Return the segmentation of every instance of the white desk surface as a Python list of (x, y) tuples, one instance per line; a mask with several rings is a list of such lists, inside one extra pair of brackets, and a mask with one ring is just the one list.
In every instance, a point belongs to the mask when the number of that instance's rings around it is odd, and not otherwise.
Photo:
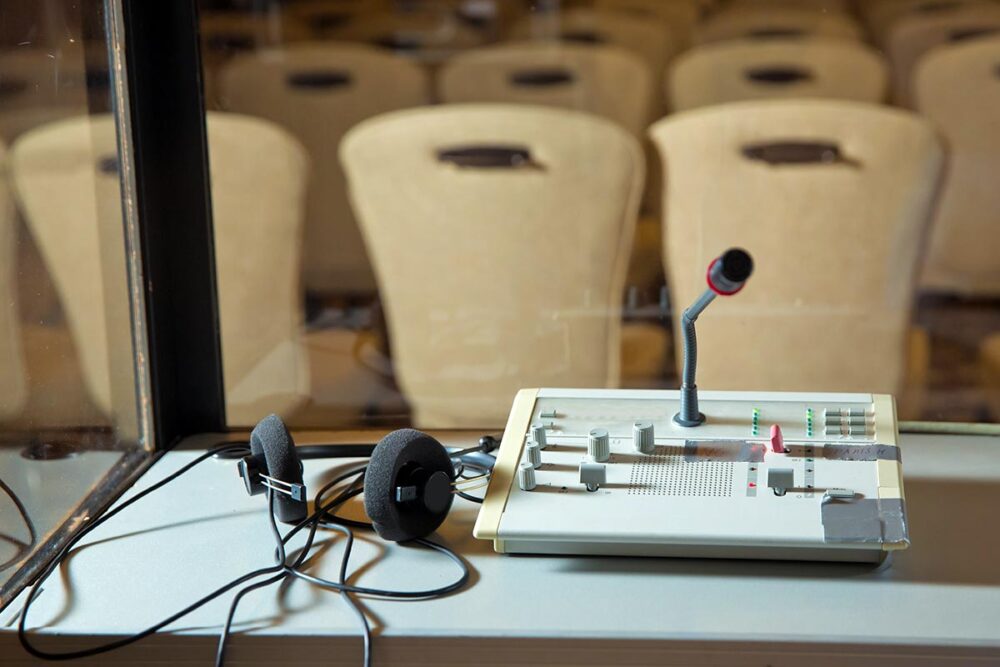
[[(912, 545), (885, 565), (610, 558), (504, 556), (470, 535), (478, 506), (460, 499), (438, 537), (467, 557), (474, 571), (470, 587), (443, 600), (412, 602), (366, 601), (375, 630), (375, 665), (577, 664), (839, 665), (1000, 664), (1000, 438), (909, 435), (901, 440)], [(272, 563), (273, 542), (268, 530), (264, 496), (247, 497), (233, 462), (207, 461), (179, 481), (155, 493), (95, 531), (59, 575), (51, 576), (28, 619), (40, 645), (64, 651), (140, 630), (238, 575)], [(355, 618), (338, 596), (298, 581), (249, 594), (241, 604), (228, 664), (360, 664), (361, 643)], [(388, 545), (363, 532), (352, 561), (353, 581), (368, 586), (423, 588), (450, 582), (458, 572), (446, 559), (418, 548)], [(181, 661), (209, 665), (230, 598), (228, 594), (175, 624), (170, 632), (96, 659), (93, 664)], [(13, 632), (19, 599), (0, 615), (0, 664), (29, 664)], [(189, 461), (197, 452), (181, 451), (166, 455), (136, 486), (142, 488)], [(307, 461), (306, 480), (312, 490), (345, 462)], [(315, 572), (335, 578), (340, 542), (330, 534), (332, 546), (319, 560)], [(445, 444), (470, 442), (452, 436)]]

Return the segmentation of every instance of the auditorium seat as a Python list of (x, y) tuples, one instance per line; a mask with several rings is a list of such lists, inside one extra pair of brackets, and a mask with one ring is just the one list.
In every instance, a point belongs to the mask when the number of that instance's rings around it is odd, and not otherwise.
[(217, 80), (219, 69), (232, 58), (259, 50), (280, 48), (288, 44), (308, 39), (310, 31), (289, 12), (216, 11), (199, 13), (198, 28), (201, 46), (200, 51), (205, 104), (207, 110), (220, 110)]
[(966, 6), (952, 11), (929, 14), (912, 15), (898, 21), (888, 32), (886, 49), (892, 66), (892, 97), (895, 104), (906, 107), (913, 107), (913, 70), (924, 54), (938, 46), (980, 39), (984, 36), (1000, 35), (1000, 4)]
[(330, 38), (339, 41), (361, 42), (372, 45), (431, 67), (439, 65), (456, 53), (482, 45), (484, 38), (475, 28), (462, 22), (449, 7), (442, 5), (428, 5), (415, 8), (411, 11), (387, 11), (362, 14), (340, 28), (331, 31)]
[(982, 343), (980, 350), (979, 365), (981, 376), (981, 385), (985, 394), (991, 418), (995, 421), (1000, 422), (1000, 333), (990, 337)]
[(887, 65), (878, 53), (861, 43), (848, 40), (816, 37), (802, 40), (759, 41), (737, 40), (705, 44), (685, 52), (672, 63), (668, 83), (668, 95), (674, 110), (679, 111), (729, 102), (759, 99), (784, 98), (831, 98), (878, 103), (885, 100), (888, 80)]
[(328, 39), (337, 31), (349, 25), (360, 16), (377, 11), (384, 11), (390, 7), (390, 0), (310, 0), (296, 0), (295, 2), (282, 5), (282, 11), (286, 12), (294, 20), (306, 28), (313, 39)]
[[(705, 389), (747, 389), (794, 391), (858, 391), (903, 394), (907, 391), (911, 320), (918, 263), (943, 166), (944, 152), (932, 125), (914, 114), (863, 103), (827, 100), (781, 100), (735, 103), (680, 113), (657, 123), (650, 130), (665, 163), (664, 255), (677, 329), (682, 311), (704, 288), (703, 267), (725, 247), (744, 247), (755, 257), (755, 276), (737, 298), (724, 300), (698, 321), (699, 347), (698, 384)], [(923, 377), (924, 369), (914, 369), (910, 376)]]
[(594, 0), (594, 8), (601, 10), (608, 10), (631, 14), (640, 18), (653, 18), (664, 22), (669, 26), (673, 42), (680, 48), (686, 48), (691, 42), (693, 30), (699, 16), (699, 9), (695, 0)]
[(358, 122), (380, 113), (429, 103), (430, 94), (428, 76), (422, 67), (370, 45), (328, 42), (303, 44), (241, 56), (222, 69), (219, 85), (226, 110), (272, 120), (293, 134), (307, 148), (312, 166), (307, 192), (302, 278), (306, 289), (315, 294), (350, 296), (375, 295), (375, 280), (358, 226), (348, 203), (345, 180), (336, 152), (345, 133)]
[(18, 416), (27, 398), (27, 385), (17, 293), (17, 242), (14, 223), (14, 209), (6, 176), (8, 171), (7, 164), (8, 151), (0, 141), (0, 377), (3, 381), (0, 385), (0, 422), (6, 422)]
[[(849, 13), (852, 9), (850, 0), (725, 0), (723, 4), (726, 9), (741, 7), (746, 7), (750, 8), (761, 7), (784, 9), (805, 9), (845, 13)], [(875, 3), (879, 0), (869, 0)]]
[(621, 47), (632, 51), (646, 62), (657, 81), (661, 78), (668, 62), (682, 47), (673, 37), (668, 24), (656, 18), (635, 16), (615, 11), (578, 8), (563, 11), (535, 14), (524, 17), (514, 25), (509, 36), (510, 40), (553, 40), (585, 45), (612, 45)]
[(797, 40), (808, 37), (821, 36), (854, 40), (861, 39), (861, 29), (848, 15), (819, 9), (775, 6), (752, 6), (742, 4), (735, 7), (722, 9), (702, 22), (696, 32), (695, 41), (701, 44), (728, 40), (747, 39), (764, 41), (777, 40)]
[[(99, 108), (99, 97), (103, 96), (103, 107), (107, 108), (109, 91), (106, 70), (91, 70), (89, 80), (83, 48), (70, 45), (67, 49), (51, 50), (32, 46), (0, 52), (0, 140), (10, 145), (22, 133), (38, 125), (86, 112), (90, 103)], [(90, 92), (87, 85), (93, 85), (100, 92)]]
[(1000, 228), (1000, 190), (997, 186), (1000, 161), (1000, 36), (937, 47), (918, 62), (914, 77), (915, 108), (935, 124), (949, 148), (944, 184), (925, 260), (922, 283), (927, 289), (973, 297), (1000, 297), (1000, 256), (992, 242)]
[(871, 36), (877, 46), (884, 48), (889, 31), (900, 21), (911, 16), (932, 16), (946, 14), (961, 8), (977, 5), (989, 5), (995, 0), (867, 0), (855, 3)]
[(502, 427), (517, 389), (528, 386), (615, 387), (621, 382), (621, 314), (625, 280), (643, 178), (643, 159), (639, 141), (618, 125), (586, 113), (550, 108), (492, 104), (451, 105), (386, 114), (361, 123), (348, 133), (341, 148), (352, 200), (373, 258), (386, 315), (396, 377), (412, 408), (414, 424), (426, 428)]
[(650, 113), (653, 84), (651, 72), (645, 62), (629, 51), (616, 46), (585, 46), (557, 43), (523, 42), (472, 50), (454, 57), (439, 73), (438, 84), (442, 102), (449, 103), (489, 102), (551, 106), (593, 113), (616, 122), (640, 138), (651, 120)]
[[(298, 271), (307, 162), (305, 152), (290, 135), (266, 121), (233, 115), (209, 114), (208, 121), (220, 321), (229, 424), (249, 426), (267, 412), (290, 414), (306, 400), (310, 381), (300, 334), (302, 318)], [(30, 230), (56, 286), (80, 358), (87, 387), (97, 406), (114, 419), (114, 394), (133, 396), (135, 390), (131, 374), (110, 372), (114, 354), (132, 360), (125, 265), (101, 261), (101, 257), (121, 254), (122, 212), (114, 124), (109, 116), (72, 118), (30, 131), (13, 146), (11, 163), (16, 193)]]

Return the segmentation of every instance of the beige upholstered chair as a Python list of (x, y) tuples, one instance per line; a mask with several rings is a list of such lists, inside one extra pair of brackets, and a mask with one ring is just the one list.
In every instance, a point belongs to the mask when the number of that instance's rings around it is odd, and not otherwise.
[(0, 420), (5, 421), (18, 415), (27, 398), (27, 387), (22, 347), (17, 294), (17, 262), (13, 204), (8, 185), (7, 149), (0, 142)]
[(728, 0), (723, 4), (726, 9), (737, 7), (748, 7), (752, 8), (767, 7), (799, 9), (806, 8), (816, 10), (848, 13), (851, 9), (849, 0)]
[[(233, 115), (209, 114), (208, 122), (219, 301), (227, 408), (230, 424), (249, 425), (268, 412), (287, 413), (303, 402), (309, 387), (299, 332), (302, 318), (298, 271), (307, 159), (303, 150), (291, 136), (266, 121)], [(105, 115), (65, 120), (27, 132), (13, 147), (11, 161), (17, 195), (32, 234), (43, 255), (61, 299), (81, 359), (86, 383), (97, 405), (106, 412), (112, 411), (112, 386), (119, 378), (109, 376), (109, 348), (130, 344), (128, 320), (107, 322), (109, 304), (101, 248), (101, 226), (123, 225), (113, 120)]]
[[(663, 81), (669, 60), (682, 48), (673, 38), (668, 24), (653, 17), (641, 17), (618, 11), (575, 8), (563, 11), (527, 16), (513, 26), (511, 39), (555, 40), (585, 44), (605, 44), (617, 46), (631, 50), (648, 64), (654, 81)], [(659, 210), (658, 188), (649, 188), (644, 192), (643, 209), (651, 211)], [(651, 119), (661, 117), (667, 109), (665, 102), (655, 89), (649, 111)], [(644, 147), (650, 180), (657, 180), (658, 166), (655, 161), (655, 152), (647, 142)]]
[(579, 8), (564, 11), (525, 16), (513, 26), (510, 37), (514, 39), (555, 40), (583, 44), (609, 44), (632, 50), (649, 65), (655, 80), (662, 76), (669, 59), (682, 48), (672, 37), (669, 27), (664, 21), (648, 17), (641, 17), (615, 11)]
[(988, 5), (994, 0), (866, 0), (862, 2), (857, 2), (856, 6), (871, 36), (877, 45), (884, 47), (889, 32), (897, 22), (911, 16), (922, 16), (943, 15), (962, 8), (975, 5)]
[(590, 112), (617, 122), (638, 137), (642, 136), (651, 119), (649, 114), (653, 82), (648, 66), (631, 52), (614, 46), (582, 46), (558, 43), (525, 42), (473, 50), (456, 56), (439, 73), (438, 81), (441, 98), (445, 103), (496, 102), (551, 106)]
[(224, 107), (219, 99), (218, 74), (221, 67), (234, 57), (265, 49), (281, 48), (288, 44), (308, 39), (310, 32), (291, 12), (281, 11), (275, 6), (275, 11), (255, 12), (202, 12), (199, 17), (199, 27), (205, 103), (208, 110), (217, 110)]
[(697, 4), (694, 0), (594, 0), (594, 7), (603, 10), (608, 10), (632, 14), (640, 18), (655, 18), (666, 23), (670, 28), (674, 43), (683, 48), (690, 44), (694, 27), (698, 19), (699, 11)]
[[(23, 132), (38, 125), (87, 112), (88, 91), (83, 48), (69, 48), (56, 51), (27, 47), (0, 53), (0, 139), (9, 145)], [(103, 94), (107, 99), (108, 91), (104, 88)]]
[(417, 65), (379, 49), (362, 44), (312, 43), (240, 57), (225, 67), (220, 76), (220, 86), (227, 110), (265, 118), (278, 123), (297, 137), (310, 153), (312, 168), (308, 190), (302, 277), (307, 290), (329, 294), (372, 294), (376, 290), (374, 275), (346, 195), (346, 183), (336, 154), (343, 135), (357, 122), (384, 112), (425, 104), (429, 101), (429, 84), (425, 71)]
[(589, 114), (550, 108), (484, 104), (446, 106), (387, 114), (362, 123), (349, 133), (340, 148), (353, 202), (374, 262), (385, 307), (397, 379), (414, 411), (414, 421), (423, 428), (502, 426), (517, 388), (529, 386), (614, 387), (620, 380), (621, 302), (643, 175), (642, 153), (637, 140), (620, 126)]
[(942, 134), (949, 148), (947, 175), (937, 212), (926, 257), (922, 283), (927, 288), (970, 295), (1000, 296), (1000, 261), (995, 244), (1000, 240), (1000, 189), (997, 182), (1000, 165), (1000, 41), (1000, 36), (936, 48), (918, 63), (914, 78), (915, 105), (919, 112), (933, 122)]
[(896, 104), (909, 107), (913, 105), (912, 80), (914, 67), (923, 55), (935, 47), (981, 37), (987, 34), (1000, 34), (1000, 4), (991, 4), (966, 7), (943, 13), (909, 16), (901, 20), (890, 29), (887, 39), (887, 49), (892, 67), (892, 97)]
[(678, 114), (654, 125), (650, 131), (665, 161), (665, 259), (676, 319), (704, 288), (704, 271), (710, 260), (729, 246), (745, 247), (757, 263), (754, 275), (739, 295), (716, 304), (698, 321), (698, 385), (706, 389), (863, 391), (900, 393), (904, 386), (910, 320), (918, 262), (942, 167), (943, 151), (930, 124), (913, 114), (855, 102), (810, 100), (736, 103)]
[(294, 20), (308, 29), (313, 38), (325, 39), (335, 32), (345, 27), (363, 15), (378, 11), (385, 11), (391, 4), (389, 0), (338, 0), (334, 2), (327, 0), (299, 0), (282, 5), (282, 10), (291, 16)]
[(987, 406), (994, 421), (1000, 422), (1000, 334), (996, 334), (987, 338), (981, 345), (980, 350), (979, 365), (982, 387), (985, 393), (987, 401)]
[(853, 100), (877, 103), (885, 100), (888, 78), (887, 65), (878, 53), (858, 42), (839, 39), (813, 38), (806, 40), (752, 41), (738, 40), (702, 45), (683, 54), (672, 63), (668, 86), (668, 96), (677, 111), (735, 101), (792, 97), (799, 98), (827, 98)]
[(845, 14), (808, 8), (769, 6), (756, 7), (743, 4), (717, 12), (702, 23), (696, 33), (696, 43), (706, 43), (737, 39), (769, 40), (774, 39), (800, 39), (806, 37), (821, 36), (857, 40), (862, 35), (859, 26)]
[(346, 25), (331, 32), (329, 36), (335, 40), (361, 42), (372, 45), (428, 65), (438, 65), (456, 52), (482, 45), (484, 38), (476, 29), (462, 22), (450, 8), (442, 5), (432, 5), (413, 11), (387, 11), (362, 14)]

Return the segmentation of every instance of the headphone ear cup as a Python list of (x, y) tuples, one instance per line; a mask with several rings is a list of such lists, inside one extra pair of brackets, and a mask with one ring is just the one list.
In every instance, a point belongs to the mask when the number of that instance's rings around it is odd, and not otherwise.
[[(263, 453), (266, 465), (266, 474), (270, 477), (293, 484), (303, 484), (302, 465), (297, 453), (294, 441), (283, 421), (276, 414), (271, 414), (260, 421), (251, 432), (250, 447), (252, 455)], [(274, 493), (275, 511), (278, 520), (284, 523), (299, 523), (307, 516), (307, 503), (303, 501), (296, 501), (284, 493)]]
[(428, 475), (440, 472), (445, 473), (450, 480), (454, 477), (454, 466), (443, 445), (431, 436), (413, 429), (401, 429), (393, 432), (384, 437), (374, 449), (364, 477), (364, 498), (365, 510), (379, 536), (387, 540), (400, 542), (426, 537), (439, 527), (446, 517), (454, 498), (449, 494), (445, 503), (435, 511), (430, 509), (421, 501), (402, 503), (396, 501), (395, 491), (400, 481), (401, 472), (419, 467)]

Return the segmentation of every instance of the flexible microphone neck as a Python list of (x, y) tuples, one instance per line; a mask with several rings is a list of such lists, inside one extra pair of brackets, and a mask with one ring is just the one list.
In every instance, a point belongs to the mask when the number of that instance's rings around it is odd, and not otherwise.
[(683, 339), (684, 359), (680, 392), (680, 408), (673, 421), (684, 427), (695, 427), (705, 422), (705, 416), (699, 411), (696, 380), (697, 346), (695, 323), (698, 317), (717, 296), (730, 296), (740, 291), (753, 270), (753, 262), (749, 254), (738, 248), (728, 250), (709, 265), (707, 275), (708, 287), (682, 315), (681, 324)]

